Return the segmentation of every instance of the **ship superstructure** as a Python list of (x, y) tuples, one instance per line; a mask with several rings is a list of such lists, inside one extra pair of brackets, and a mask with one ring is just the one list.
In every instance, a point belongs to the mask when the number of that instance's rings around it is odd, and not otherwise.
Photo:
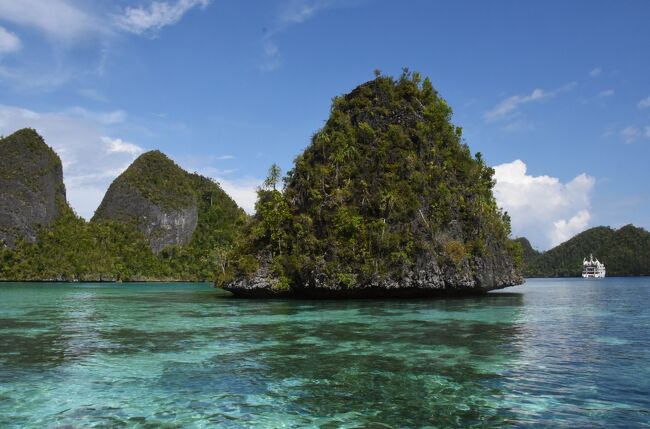
[(582, 278), (605, 278), (606, 272), (605, 265), (593, 257), (591, 254), (589, 259), (585, 258), (583, 260), (583, 267)]

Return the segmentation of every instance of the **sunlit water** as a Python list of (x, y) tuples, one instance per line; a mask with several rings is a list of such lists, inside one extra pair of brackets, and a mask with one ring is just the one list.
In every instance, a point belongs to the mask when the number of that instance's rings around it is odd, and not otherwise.
[(381, 428), (396, 427), (556, 427), (576, 428), (650, 427), (650, 278), (600, 280), (530, 280), (523, 286), (476, 298), (438, 300), (254, 301), (232, 299), (206, 285), (178, 284), (117, 285), (105, 284), (0, 284), (0, 427), (263, 427)]

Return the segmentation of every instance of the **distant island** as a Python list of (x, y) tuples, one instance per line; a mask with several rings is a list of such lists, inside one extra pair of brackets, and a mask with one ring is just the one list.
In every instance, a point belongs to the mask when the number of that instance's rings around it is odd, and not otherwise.
[(583, 258), (588, 257), (591, 253), (607, 266), (607, 276), (635, 276), (650, 275), (650, 233), (643, 228), (627, 225), (617, 229), (603, 226), (595, 227), (578, 234), (567, 241), (545, 252), (535, 250), (527, 239), (522, 237), (515, 239), (522, 247), (522, 264), (523, 272), (526, 277), (577, 277), (581, 275)]
[(142, 281), (163, 280), (212, 281), (221, 257), (232, 245), (247, 219), (243, 210), (212, 180), (183, 170), (158, 150), (143, 154), (112, 183), (92, 220), (88, 222), (76, 215), (67, 203), (60, 159), (34, 129), (22, 129), (0, 140), (0, 280), (27, 281)]

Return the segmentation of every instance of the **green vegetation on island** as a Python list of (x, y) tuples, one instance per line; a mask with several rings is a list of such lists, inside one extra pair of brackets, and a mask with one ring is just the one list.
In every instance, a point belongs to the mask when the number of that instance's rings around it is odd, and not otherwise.
[[(212, 280), (223, 255), (232, 245), (246, 221), (246, 215), (218, 184), (208, 178), (185, 172), (159, 151), (142, 154), (111, 186), (110, 198), (103, 201), (103, 205), (93, 221), (87, 222), (74, 214), (65, 201), (65, 192), (56, 218), (49, 224), (36, 226), (33, 240), (24, 234), (5, 246), (0, 245), (0, 280), (112, 281), (117, 280)], [(151, 243), (161, 244), (161, 236), (156, 229), (143, 228), (143, 219), (137, 215), (145, 208), (148, 215), (156, 215), (163, 219), (174, 219), (174, 214), (188, 206), (196, 217), (191, 230), (185, 229), (188, 238), (183, 243), (172, 240), (166, 243), (155, 253)], [(28, 130), (33, 139), (26, 139), (14, 149), (20, 154), (28, 153), (34, 140), (44, 145), (41, 138), (32, 130)], [(21, 195), (21, 188), (2, 188), (0, 198), (3, 202), (9, 200), (16, 194)], [(54, 164), (61, 166), (57, 155), (52, 151)], [(151, 216), (146, 222), (155, 224), (158, 220)], [(60, 186), (56, 179), (51, 186)], [(16, 134), (22, 135), (28, 131), (22, 130)], [(175, 225), (165, 225), (173, 231)]]
[[(130, 187), (147, 201), (167, 209), (181, 208), (192, 204), (195, 199), (195, 191), (192, 186), (191, 176), (160, 151), (154, 150), (141, 155), (119, 176), (112, 182), (111, 187), (123, 188)], [(106, 208), (100, 205), (94, 217), (99, 219)]]
[[(523, 267), (525, 277), (575, 277), (581, 275), (583, 258), (588, 257), (592, 254), (605, 264), (608, 276), (629, 276), (650, 275), (650, 233), (644, 229), (629, 224), (616, 230), (608, 227), (601, 226), (589, 229), (577, 235), (565, 242), (545, 252), (538, 252), (533, 249), (525, 238), (516, 239), (521, 243), (528, 243), (528, 246), (523, 245), (524, 250)], [(526, 252), (527, 247), (531, 250)]]
[(406, 70), (397, 80), (377, 74), (376, 79), (358, 87), (349, 94), (334, 98), (330, 116), (324, 127), (313, 135), (311, 144), (295, 159), (295, 166), (284, 179), (284, 190), (278, 190), (279, 170), (273, 165), (263, 189), (259, 189), (255, 215), (217, 278), (217, 285), (241, 295), (255, 296), (296, 295), (323, 296), (406, 296), (487, 291), (521, 282), (515, 263), (521, 260), (519, 245), (509, 240), (510, 228), (508, 216), (500, 211), (493, 196), (493, 170), (485, 164), (479, 152), (474, 157), (462, 139), (462, 130), (451, 123), (452, 110), (434, 89), (430, 81)]

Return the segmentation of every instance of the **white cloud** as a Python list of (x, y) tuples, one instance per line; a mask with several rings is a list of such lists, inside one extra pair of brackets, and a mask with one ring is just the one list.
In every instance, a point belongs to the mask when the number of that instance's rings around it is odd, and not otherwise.
[(645, 130), (645, 136), (646, 138), (650, 138), (650, 126), (646, 126), (644, 132)]
[(489, 121), (493, 121), (504, 117), (508, 114), (514, 111), (522, 104), (531, 103), (529, 102), (538, 101), (547, 98), (554, 94), (546, 92), (541, 89), (534, 89), (531, 94), (522, 96), (518, 95), (512, 96), (499, 103), (492, 109), (485, 113), (485, 118)]
[(126, 31), (137, 34), (144, 34), (157, 31), (164, 27), (178, 22), (186, 12), (195, 7), (207, 7), (211, 0), (177, 0), (176, 2), (166, 1), (155, 1), (150, 3), (148, 7), (127, 7), (122, 14), (116, 17), (115, 22), (116, 26)]
[(150, 1), (147, 6), (127, 7), (118, 15), (110, 15), (94, 2), (89, 2), (82, 8), (77, 1), (69, 0), (0, 0), (0, 19), (19, 25), (34, 28), (56, 41), (69, 43), (86, 42), (89, 36), (108, 36), (120, 30), (138, 34), (144, 34), (157, 31), (166, 26), (177, 23), (188, 10), (197, 7), (205, 8), (212, 0), (198, 0)]
[(538, 102), (546, 99), (554, 97), (563, 92), (569, 91), (575, 88), (577, 84), (576, 82), (571, 82), (561, 87), (550, 91), (537, 88), (527, 95), (517, 95), (506, 98), (484, 114), (484, 118), (489, 122), (511, 117), (514, 115), (521, 105), (523, 105), (534, 102)]
[(14, 88), (35, 90), (34, 89), (46, 91), (59, 86), (70, 80), (74, 75), (69, 69), (63, 70), (55, 68), (49, 69), (45, 72), (37, 69), (31, 70), (20, 68), (11, 68), (0, 65), (0, 82), (3, 81), (11, 82), (11, 87)]
[(624, 139), (625, 143), (630, 144), (628, 143), (632, 143), (638, 139), (641, 135), (641, 131), (638, 127), (634, 126), (629, 126), (621, 130), (621, 135)]
[[(81, 80), (89, 75), (103, 76), (113, 45), (119, 40), (118, 36), (125, 33), (131, 33), (139, 35), (153, 35), (163, 27), (178, 22), (187, 11), (195, 7), (206, 7), (212, 0), (177, 0), (161, 1), (141, 0), (146, 3), (141, 6), (123, 8), (121, 14), (115, 15), (115, 7), (109, 2), (98, 2), (74, 0), (0, 0), (0, 22), (8, 22), (22, 30), (35, 32), (43, 35), (50, 45), (50, 51), (39, 52), (39, 61), (23, 61), (20, 66), (0, 65), (0, 82), (4, 81), (13, 88), (35, 90), (49, 90), (75, 79)], [(9, 49), (17, 50), (14, 39), (0, 31), (0, 56)], [(95, 54), (81, 59), (72, 48), (81, 45)], [(81, 94), (96, 101), (103, 101), (103, 96), (86, 91)], [(34, 37), (23, 37), (21, 44), (36, 43)], [(26, 45), (25, 52), (32, 51)]]
[(257, 189), (263, 184), (263, 179), (257, 178), (252, 176), (232, 177), (236, 170), (224, 170), (210, 165), (206, 165), (206, 161), (222, 160), (232, 158), (214, 157), (195, 157), (181, 156), (177, 160), (180, 166), (186, 170), (194, 172), (213, 179), (218, 182), (224, 191), (241, 207), (249, 214), (254, 214), (255, 210), (255, 203), (257, 199)]
[(279, 49), (276, 43), (269, 39), (264, 41), (263, 46), (263, 52), (262, 61), (259, 67), (263, 71), (267, 72), (276, 70), (280, 65), (280, 54)]
[(319, 0), (295, 0), (285, 3), (278, 17), (278, 27), (283, 28), (292, 24), (302, 23), (310, 19), (319, 11), (331, 6), (334, 2), (333, 1)]
[(86, 111), (87, 115), (78, 115), (68, 111), (58, 112), (38, 112), (14, 106), (0, 105), (0, 134), (8, 135), (21, 128), (30, 127), (37, 130), (62, 159), (68, 200), (77, 213), (86, 218), (90, 218), (99, 204), (112, 180), (124, 170), (143, 149), (134, 144), (118, 139), (107, 137), (104, 128), (106, 124), (100, 120), (103, 114)]
[(526, 236), (537, 247), (545, 249), (560, 243), (567, 234), (574, 235), (589, 226), (591, 197), (596, 179), (583, 173), (566, 183), (562, 183), (557, 177), (527, 175), (527, 165), (519, 159), (515, 161), (495, 166), (495, 177), (496, 183), (494, 191), (498, 204), (511, 215), (514, 236)]
[(68, 115), (86, 119), (106, 125), (116, 124), (124, 122), (127, 116), (125, 112), (121, 110), (109, 111), (91, 111), (81, 107), (68, 108), (64, 113)]
[(562, 219), (558, 220), (553, 223), (554, 228), (552, 231), (551, 238), (552, 242), (556, 245), (566, 241), (574, 236), (578, 233), (584, 231), (588, 227), (591, 216), (588, 210), (581, 210), (568, 220)]
[(37, 29), (53, 39), (66, 42), (75, 41), (90, 33), (103, 33), (107, 31), (107, 27), (103, 26), (93, 15), (86, 12), (70, 1), (62, 0), (0, 0), (0, 19)]
[(643, 99), (638, 102), (638, 108), (640, 108), (641, 109), (650, 107), (650, 96), (647, 97)]
[(19, 38), (13, 33), (0, 26), (0, 55), (15, 52), (21, 49), (21, 42)]
[(327, 9), (341, 5), (346, 5), (346, 2), (342, 0), (290, 0), (283, 3), (276, 18), (274, 23), (266, 33), (262, 41), (262, 58), (258, 68), (263, 71), (273, 71), (279, 68), (281, 63), (280, 54), (280, 50), (277, 44), (273, 39), (276, 34), (286, 31), (291, 25), (301, 24), (312, 18), (320, 12)]
[(615, 93), (616, 92), (612, 89), (608, 89), (600, 92), (597, 96), (600, 98), (609, 97), (614, 95)]
[(602, 69), (598, 67), (597, 67), (593, 69), (589, 73), (591, 77), (595, 77), (599, 76), (602, 72)]
[(213, 177), (221, 186), (224, 191), (241, 207), (249, 214), (254, 214), (255, 210), (255, 203), (257, 199), (257, 190), (264, 180), (251, 177), (247, 177), (238, 179), (228, 179), (217, 176)]
[(114, 139), (106, 136), (102, 136), (101, 140), (106, 144), (108, 153), (124, 153), (129, 154), (135, 157), (139, 155), (144, 151), (141, 147), (118, 138)]
[(78, 90), (78, 94), (86, 98), (97, 102), (101, 102), (103, 103), (108, 101), (108, 98), (103, 94), (97, 90), (90, 88), (85, 88)]

